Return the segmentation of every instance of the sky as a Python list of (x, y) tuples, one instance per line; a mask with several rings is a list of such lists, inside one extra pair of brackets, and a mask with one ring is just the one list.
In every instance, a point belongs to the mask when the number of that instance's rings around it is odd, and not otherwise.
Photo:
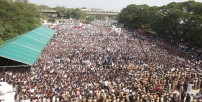
[[(106, 10), (120, 10), (127, 6), (127, 5), (132, 4), (138, 4), (138, 5), (142, 4), (146, 4), (150, 6), (160, 6), (165, 5), (172, 2), (179, 2), (188, 1), (186, 0), (29, 0), (30, 3), (33, 3), (41, 5), (46, 5), (50, 7), (61, 6), (63, 6), (69, 8), (79, 8), (83, 7), (90, 8), (98, 8)], [(194, 1), (201, 2), (202, 2), (202, 0), (196, 0)]]

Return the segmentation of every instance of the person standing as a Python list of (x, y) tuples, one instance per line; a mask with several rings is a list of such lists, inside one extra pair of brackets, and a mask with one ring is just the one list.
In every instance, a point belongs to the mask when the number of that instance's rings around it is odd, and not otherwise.
[(181, 101), (179, 102), (184, 102), (185, 94), (184, 90), (183, 92), (182, 90), (181, 97)]
[(187, 87), (187, 93), (192, 94), (192, 90), (193, 84), (189, 83)]
[(175, 93), (171, 99), (172, 102), (177, 102), (177, 95)]
[(200, 102), (200, 96), (198, 92), (195, 97), (196, 101), (196, 102)]
[(187, 93), (186, 100), (185, 102), (191, 102), (191, 97), (189, 93)]

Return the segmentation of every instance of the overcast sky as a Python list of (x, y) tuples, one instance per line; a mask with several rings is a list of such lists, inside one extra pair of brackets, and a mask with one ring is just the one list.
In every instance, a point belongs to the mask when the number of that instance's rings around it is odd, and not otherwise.
[[(90, 8), (99, 8), (107, 10), (120, 10), (130, 4), (146, 4), (150, 6), (160, 6), (165, 5), (171, 2), (179, 2), (188, 1), (186, 0), (29, 0), (29, 2), (41, 5), (41, 4), (46, 5), (51, 7), (60, 6), (64, 6), (68, 8), (68, 7), (73, 8), (79, 8), (83, 7)], [(194, 1), (202, 2), (202, 0), (196, 0)]]

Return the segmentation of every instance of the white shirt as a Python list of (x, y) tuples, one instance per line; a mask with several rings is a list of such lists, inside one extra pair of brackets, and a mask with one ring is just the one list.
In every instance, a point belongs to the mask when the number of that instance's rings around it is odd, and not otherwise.
[(108, 81), (104, 81), (104, 85), (107, 86), (108, 86)]
[(192, 94), (192, 88), (193, 84), (188, 84), (187, 90), (187, 94), (188, 93)]

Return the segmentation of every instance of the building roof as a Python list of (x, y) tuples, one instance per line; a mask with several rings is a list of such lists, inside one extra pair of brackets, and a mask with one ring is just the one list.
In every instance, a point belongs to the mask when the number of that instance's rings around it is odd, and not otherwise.
[(6, 41), (6, 43), (1, 46), (0, 47), (0, 56), (5, 58), (19, 62), (21, 62), (29, 65), (33, 65), (40, 55), (45, 46), (47, 45), (49, 41), (53, 36), (55, 32), (54, 30), (41, 26), (33, 30), (18, 36), (16, 38)]

